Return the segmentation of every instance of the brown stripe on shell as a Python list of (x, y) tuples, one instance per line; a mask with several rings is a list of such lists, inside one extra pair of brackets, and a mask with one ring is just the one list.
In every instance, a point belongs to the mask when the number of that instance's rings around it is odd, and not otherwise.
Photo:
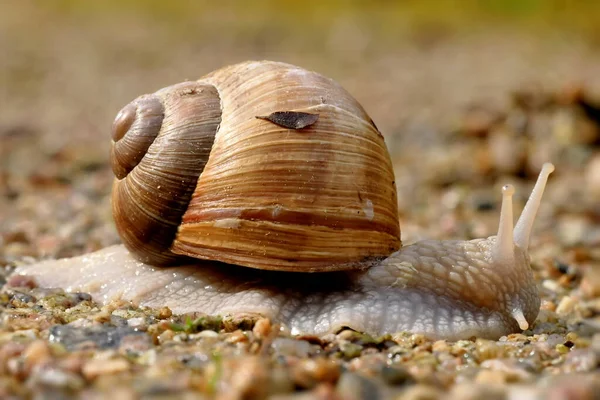
[[(141, 159), (125, 178), (115, 180), (113, 188), (113, 215), (122, 240), (128, 249), (144, 262), (156, 264), (169, 264), (182, 257), (172, 254), (169, 250), (182, 216), (194, 191), (198, 177), (202, 172), (207, 161), (213, 144), (215, 134), (221, 121), (221, 107), (219, 94), (213, 85), (194, 82), (185, 82), (161, 90), (145, 98), (161, 105), (164, 114), (156, 136)], [(144, 124), (136, 120), (129, 131), (117, 144), (127, 140), (130, 132), (137, 126), (149, 126), (154, 129), (156, 124)]]
[[(234, 218), (195, 224), (182, 224), (179, 230), (176, 245), (178, 253), (208, 260), (218, 260), (233, 264), (243, 265), (260, 269), (299, 272), (319, 272), (354, 269), (363, 269), (384, 258), (399, 248), (398, 237), (382, 232), (347, 229), (336, 229), (320, 226), (303, 226), (262, 221), (247, 221)], [(357, 241), (360, 236), (369, 238), (369, 240)]]
[(266, 206), (259, 208), (220, 209), (198, 210), (194, 212), (194, 223), (217, 221), (230, 219), (234, 219), (252, 221), (268, 221), (281, 224), (285, 224), (309, 227), (314, 226), (323, 226), (328, 227), (334, 230), (339, 230), (351, 228), (358, 231), (363, 230), (374, 230), (391, 235), (397, 235), (398, 231), (395, 226), (379, 221), (372, 221), (365, 215), (370, 211), (362, 209), (356, 209), (355, 213), (340, 214), (332, 218), (331, 213), (326, 212), (320, 212), (308, 209), (304, 211), (285, 209), (279, 205)]

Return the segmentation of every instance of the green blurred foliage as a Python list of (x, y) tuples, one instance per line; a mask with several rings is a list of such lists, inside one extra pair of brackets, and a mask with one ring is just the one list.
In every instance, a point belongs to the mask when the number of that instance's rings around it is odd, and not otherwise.
[(240, 1), (226, 0), (183, 0), (175, 1), (153, 0), (112, 0), (98, 1), (66, 0), (38, 0), (37, 5), (59, 13), (85, 15), (91, 13), (132, 13), (174, 24), (185, 24), (207, 15), (220, 15), (224, 20), (212, 21), (229, 28), (233, 22), (241, 28), (249, 25), (269, 23), (304, 30), (314, 25), (324, 25), (340, 15), (350, 15), (365, 19), (376, 19), (379, 26), (385, 29), (401, 29), (408, 24), (441, 24), (453, 29), (485, 28), (491, 23), (526, 28), (567, 29), (581, 31), (595, 30), (600, 20), (600, 2), (595, 0), (397, 0), (306, 0), (300, 1), (268, 0)]

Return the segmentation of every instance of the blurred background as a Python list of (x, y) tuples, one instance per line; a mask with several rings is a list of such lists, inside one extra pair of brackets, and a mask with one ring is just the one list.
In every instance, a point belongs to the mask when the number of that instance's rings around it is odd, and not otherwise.
[[(597, 100), (600, 96), (600, 1), (534, 0), (274, 1), (159, 1), (0, 0), (0, 226), (5, 246), (14, 244), (12, 252), (28, 255), (65, 255), (117, 241), (110, 219), (109, 194), (112, 175), (108, 166), (109, 130), (116, 112), (133, 98), (171, 84), (197, 78), (221, 66), (249, 59), (269, 59), (289, 62), (336, 79), (361, 102), (385, 136), (395, 164), (402, 219), (407, 220), (409, 237), (493, 234), (498, 213), (486, 213), (480, 223), (460, 224), (471, 213), (498, 209), (500, 183), (516, 183), (520, 205), (543, 161), (554, 161), (559, 169), (551, 198), (571, 222), (573, 244), (591, 237), (600, 240), (595, 211), (600, 197), (600, 172)], [(433, 219), (443, 222), (436, 231), (421, 228)]]

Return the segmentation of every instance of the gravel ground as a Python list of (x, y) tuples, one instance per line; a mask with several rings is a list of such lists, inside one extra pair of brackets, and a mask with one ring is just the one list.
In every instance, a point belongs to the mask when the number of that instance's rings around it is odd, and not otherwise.
[[(151, 34), (145, 22), (135, 21), (117, 41), (102, 17), (81, 23), (75, 17), (49, 24), (46, 13), (25, 6), (31, 24), (40, 24), (20, 46), (5, 46), (9, 56), (0, 62), (0, 265), (2, 288), (0, 295), (0, 398), (105, 398), (199, 398), (360, 399), (392, 398), (423, 399), (542, 399), (600, 398), (600, 136), (600, 59), (594, 45), (582, 39), (559, 40), (504, 31), (399, 43), (391, 47), (370, 45), (376, 37), (365, 38), (355, 60), (336, 44), (339, 33), (329, 35), (326, 48), (317, 52), (261, 46), (260, 37), (183, 40), (165, 49), (167, 41), (160, 42), (160, 58), (151, 44), (134, 53), (131, 46), (164, 33), (164, 27)], [(169, 309), (140, 309), (128, 304), (95, 305), (88, 295), (38, 287), (32, 280), (9, 275), (16, 265), (42, 259), (77, 255), (119, 242), (110, 216), (109, 197), (112, 175), (108, 163), (109, 125), (120, 107), (138, 95), (246, 58), (274, 58), (318, 70), (342, 82), (365, 106), (386, 137), (395, 165), (404, 243), (426, 238), (471, 238), (491, 235), (497, 230), (501, 184), (512, 183), (516, 188), (515, 205), (520, 211), (543, 161), (556, 164), (534, 231), (530, 255), (543, 300), (539, 317), (530, 330), (491, 341), (474, 338), (457, 342), (435, 341), (405, 331), (375, 338), (347, 330), (323, 337), (295, 337), (272, 321), (198, 315), (173, 315)], [(25, 22), (11, 22), (11, 11), (0, 16), (0, 45), (23, 32)], [(132, 56), (115, 65), (123, 52)], [(26, 75), (17, 83), (16, 71)], [(358, 62), (368, 55), (369, 63)]]

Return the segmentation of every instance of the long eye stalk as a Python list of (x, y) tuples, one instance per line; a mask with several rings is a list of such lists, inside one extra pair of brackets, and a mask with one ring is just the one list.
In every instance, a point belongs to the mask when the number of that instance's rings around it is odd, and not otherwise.
[(527, 250), (529, 245), (530, 237), (537, 212), (539, 208), (549, 175), (553, 172), (555, 168), (553, 164), (549, 163), (545, 163), (543, 166), (536, 183), (517, 223), (514, 230), (514, 243), (522, 249)]
[(513, 230), (513, 216), (512, 197), (514, 193), (514, 187), (511, 185), (505, 185), (502, 189), (503, 197), (500, 220), (496, 243), (494, 251), (494, 258), (504, 263), (510, 263), (513, 261), (515, 245), (525, 251), (528, 249), (530, 237), (534, 221), (541, 202), (542, 196), (549, 176), (554, 170), (554, 165), (550, 163), (545, 163), (523, 211), (516, 225)]

